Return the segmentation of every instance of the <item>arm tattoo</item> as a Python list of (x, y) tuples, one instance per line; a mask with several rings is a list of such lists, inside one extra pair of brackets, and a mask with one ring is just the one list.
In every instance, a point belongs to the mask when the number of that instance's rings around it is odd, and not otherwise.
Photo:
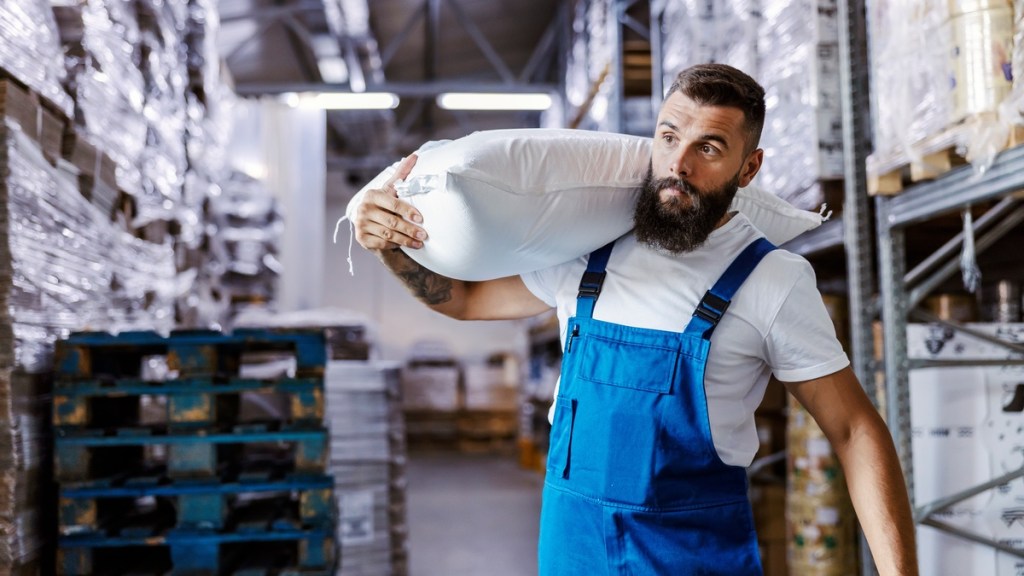
[(426, 269), (400, 250), (394, 250), (390, 256), (381, 255), (381, 259), (406, 286), (414, 296), (429, 306), (444, 304), (452, 299), (452, 280)]

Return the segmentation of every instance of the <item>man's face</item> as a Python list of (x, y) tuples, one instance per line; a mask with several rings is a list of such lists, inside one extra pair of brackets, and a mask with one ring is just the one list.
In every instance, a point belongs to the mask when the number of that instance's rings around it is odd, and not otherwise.
[(738, 187), (746, 186), (756, 174), (760, 166), (763, 153), (760, 149), (747, 153), (744, 111), (737, 108), (700, 105), (678, 91), (668, 98), (660, 111), (653, 145), (651, 166), (634, 216), (637, 238), (646, 243), (678, 253), (694, 249), (703, 243), (711, 231), (728, 220), (727, 210)]

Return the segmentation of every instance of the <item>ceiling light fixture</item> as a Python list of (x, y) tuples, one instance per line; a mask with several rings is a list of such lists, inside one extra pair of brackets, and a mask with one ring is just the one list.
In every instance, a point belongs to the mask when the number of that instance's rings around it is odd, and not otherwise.
[(477, 110), (540, 111), (549, 109), (553, 103), (552, 95), (545, 93), (457, 93), (453, 92), (440, 94), (436, 100), (438, 107), (447, 110)]
[(350, 93), (340, 92), (325, 92), (323, 93), (307, 93), (302, 95), (302, 106), (312, 108), (328, 110), (367, 110), (374, 109), (379, 110), (396, 108), (399, 103), (399, 98), (396, 94), (384, 92), (354, 92)]

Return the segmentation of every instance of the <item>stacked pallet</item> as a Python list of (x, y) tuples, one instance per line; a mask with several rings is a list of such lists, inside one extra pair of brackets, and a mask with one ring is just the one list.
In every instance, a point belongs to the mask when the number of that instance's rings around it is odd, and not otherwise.
[(339, 574), (343, 576), (402, 576), (408, 573), (405, 479), (406, 456), (404, 422), (401, 406), (399, 369), (397, 365), (357, 361), (331, 361), (327, 368), (327, 411), (331, 437), (331, 467), (340, 511), (338, 533), (341, 561)]
[[(168, 338), (149, 332), (75, 334), (58, 345), (53, 410), (55, 475), (59, 484), (59, 531), (58, 574), (81, 576), (93, 574), (168, 574), (213, 575), (249, 570), (331, 575), (334, 564), (335, 509), (332, 477), (326, 473), (329, 435), (323, 426), (325, 347), (322, 332), (248, 329), (228, 334), (210, 331), (172, 332)], [(290, 367), (269, 377), (258, 368), (283, 355)]]

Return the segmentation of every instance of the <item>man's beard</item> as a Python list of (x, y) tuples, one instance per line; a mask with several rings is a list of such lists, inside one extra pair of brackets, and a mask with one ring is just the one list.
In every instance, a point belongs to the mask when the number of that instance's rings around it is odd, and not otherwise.
[[(648, 169), (634, 214), (635, 237), (642, 243), (677, 254), (691, 251), (702, 246), (709, 236), (726, 214), (738, 189), (739, 174), (720, 188), (713, 190), (700, 190), (682, 179), (672, 178), (654, 179), (652, 169)], [(663, 203), (658, 192), (667, 187), (675, 187), (689, 198), (689, 206), (680, 197), (671, 197)]]

